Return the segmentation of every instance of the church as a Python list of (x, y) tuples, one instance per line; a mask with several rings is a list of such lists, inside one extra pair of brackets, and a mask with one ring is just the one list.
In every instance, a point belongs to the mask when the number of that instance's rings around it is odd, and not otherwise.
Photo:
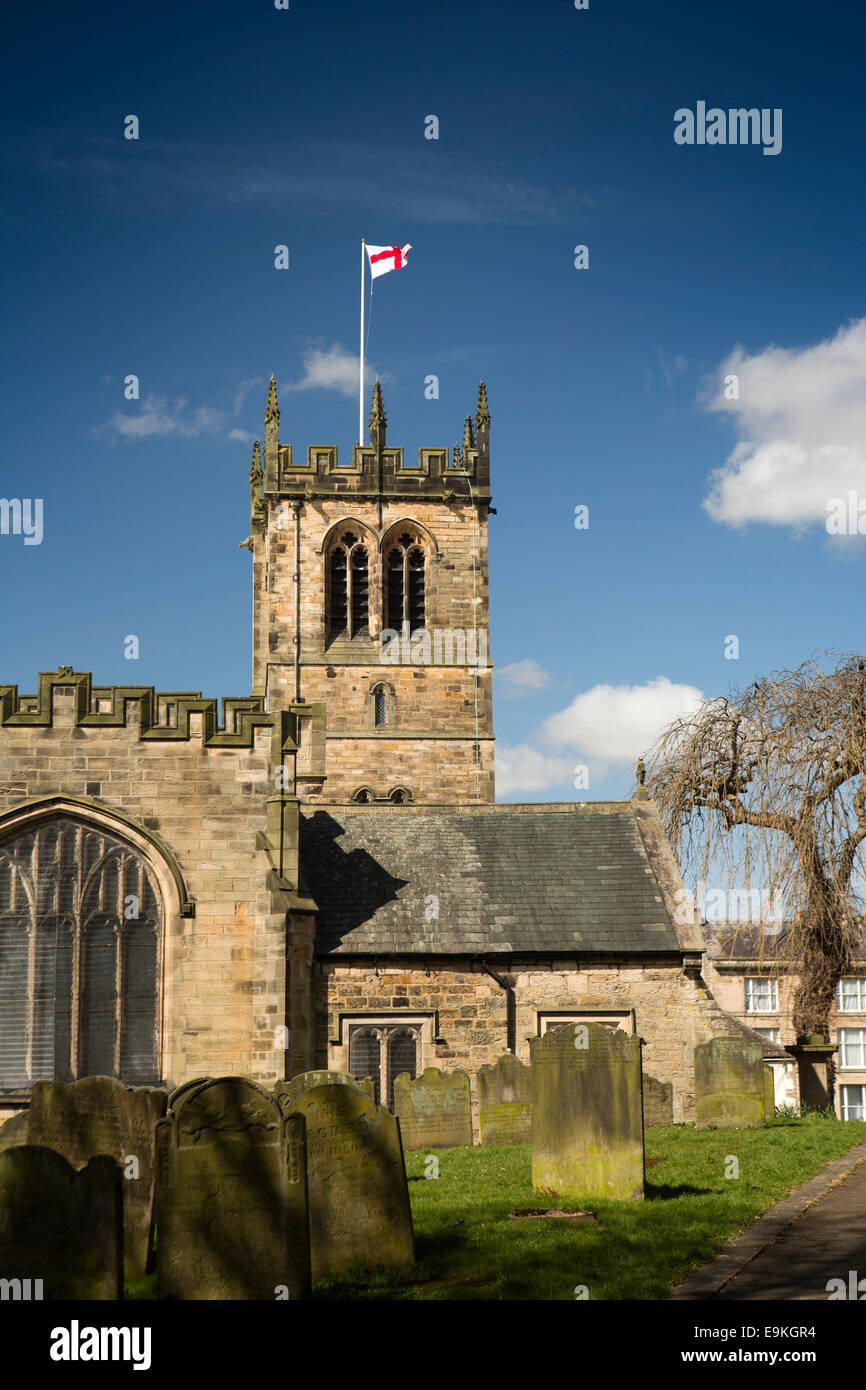
[(716, 1036), (742, 1036), (744, 1027), (718, 1006), (702, 975), (706, 947), (698, 920), (680, 923), (683, 881), (645, 788), (624, 802), (495, 804), (487, 523), (491, 513), (490, 413), (483, 383), (457, 448), (422, 446), (414, 453), (390, 442), (380, 386), (373, 388), (368, 441), (340, 459), (336, 446), (281, 443), (276, 383), (270, 379), (262, 449), (255, 443), (249, 477), (252, 580), (252, 687), (249, 695), (217, 699), (142, 685), (104, 686), (68, 664), (40, 674), (35, 695), (0, 684), (0, 1121), (26, 1107), (32, 1082), (97, 1074), (173, 1088), (197, 1076), (246, 1075), (265, 1085), (309, 1069), (327, 1067), (374, 1079), (380, 1101), (391, 1104), (394, 1076), (431, 1067), (472, 1072), (508, 1051), (528, 1061), (529, 1039), (569, 1021), (599, 1021), (642, 1037), (644, 1072), (672, 1085), (674, 1120), (694, 1118), (694, 1047)]

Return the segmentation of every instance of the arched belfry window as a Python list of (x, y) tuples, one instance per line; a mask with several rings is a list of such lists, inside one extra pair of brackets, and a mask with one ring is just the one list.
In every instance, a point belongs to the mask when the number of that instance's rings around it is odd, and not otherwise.
[(329, 640), (341, 635), (352, 637), (369, 630), (369, 553), (359, 536), (351, 532), (343, 533), (329, 552), (328, 596), (327, 601), (327, 624)]
[(403, 533), (393, 544), (387, 552), (386, 579), (386, 597), (387, 627), (398, 632), (407, 630), (411, 633), (425, 627), (426, 605), (426, 558), (424, 548), (411, 533)]
[(110, 1075), (134, 1085), (158, 1081), (157, 986), (162, 920), (159, 892), (151, 868), (136, 849), (98, 827), (67, 817), (56, 817), (0, 842), (0, 1091), (19, 1091), (42, 1079), (68, 1080), (87, 1075)]

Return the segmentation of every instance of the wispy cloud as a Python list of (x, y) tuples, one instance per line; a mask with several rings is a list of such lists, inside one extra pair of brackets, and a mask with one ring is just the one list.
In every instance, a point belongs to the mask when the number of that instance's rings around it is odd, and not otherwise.
[[(198, 209), (247, 205), (286, 207), (301, 202), (308, 214), (330, 216), (351, 207), (353, 215), (394, 215), (418, 223), (490, 223), (527, 225), (565, 221), (596, 206), (594, 198), (569, 186), (549, 186), (511, 177), (507, 170), (483, 167), (443, 149), (434, 164), (408, 147), (329, 142), (306, 144), (301, 152), (284, 143), (270, 151), (211, 146), (205, 142), (148, 140), (135, 149), (135, 158), (112, 142), (76, 137), (72, 144), (67, 131), (46, 154), (44, 132), (26, 157), (29, 165), (37, 164), (51, 181), (73, 180), (82, 195), (118, 211), (194, 206)], [(379, 175), (386, 156), (389, 175), (384, 184)], [(21, 141), (11, 157), (22, 159)]]
[(205, 405), (190, 410), (186, 398), (172, 400), (151, 395), (142, 400), (138, 410), (116, 411), (109, 421), (94, 429), (94, 434), (105, 434), (111, 442), (140, 440), (157, 436), (195, 437), (204, 433), (221, 433), (225, 428), (227, 417), (224, 411)]
[(533, 659), (527, 658), (508, 664), (498, 669), (495, 674), (498, 696), (505, 698), (520, 698), (546, 688), (551, 684), (551, 677), (549, 672)]
[(702, 505), (713, 520), (734, 527), (752, 522), (799, 528), (827, 520), (827, 502), (834, 497), (845, 498), (850, 490), (866, 498), (866, 395), (862, 389), (866, 373), (866, 321), (866, 317), (840, 328), (834, 337), (807, 348), (787, 349), (771, 346), (751, 355), (738, 346), (718, 368), (704, 394), (706, 408), (730, 415), (740, 439), (724, 464), (711, 475), (709, 494)]

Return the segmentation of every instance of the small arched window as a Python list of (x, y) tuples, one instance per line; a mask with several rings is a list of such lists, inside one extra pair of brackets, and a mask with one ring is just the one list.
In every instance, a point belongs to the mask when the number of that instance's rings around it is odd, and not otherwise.
[(385, 686), (380, 685), (375, 688), (373, 693), (374, 701), (374, 723), (376, 727), (384, 727), (388, 722), (388, 696)]
[(369, 788), (363, 787), (356, 790), (352, 797), (353, 802), (360, 804), (371, 804), (373, 800), (373, 795)]
[(329, 641), (341, 635), (352, 637), (369, 630), (369, 552), (356, 534), (346, 531), (332, 548), (329, 555), (328, 576), (327, 624)]
[(397, 787), (392, 790), (389, 795), (389, 801), (393, 804), (407, 804), (411, 802), (412, 798), (409, 790), (403, 787)]
[(411, 633), (425, 627), (426, 609), (426, 562), (425, 551), (418, 541), (409, 533), (403, 533), (387, 553), (387, 591), (386, 595), (387, 627), (398, 632), (407, 630)]

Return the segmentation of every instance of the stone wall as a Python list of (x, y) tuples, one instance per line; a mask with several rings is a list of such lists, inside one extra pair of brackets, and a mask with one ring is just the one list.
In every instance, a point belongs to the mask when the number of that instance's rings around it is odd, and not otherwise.
[[(275, 746), (275, 716), (258, 715), (240, 736), (250, 746), (217, 746), (206, 712), (190, 713), (188, 736), (182, 727), (151, 733), (149, 696), (121, 699), (123, 725), (81, 723), (110, 689), (91, 693), (88, 676), (64, 671), (40, 680), (40, 698), (21, 697), (2, 686), (4, 720), (0, 729), (0, 831), (25, 829), (36, 815), (76, 815), (131, 843), (153, 867), (163, 905), (164, 927), (160, 985), (163, 1025), (160, 1078), (173, 1087), (196, 1075), (245, 1074), (266, 1084), (307, 1066), (309, 1046), (309, 981), (312, 958), (312, 917), (293, 911), (294, 935), (288, 944), (289, 994), (298, 1019), (288, 1032), (288, 1055), (274, 1029), (287, 1023), (286, 911), (304, 906), (286, 879), (281, 881), (274, 867), (282, 847), (273, 845), (273, 766), (286, 756)], [(291, 875), (293, 848), (290, 800), (283, 830), (283, 872)], [(15, 724), (15, 712), (50, 718), (50, 722)]]
[[(349, 496), (307, 498), (301, 506), (299, 563), (301, 694), (304, 701), (328, 704), (327, 789), (329, 801), (348, 801), (361, 785), (384, 797), (398, 785), (408, 787), (416, 801), (441, 803), (476, 798), (476, 679), (467, 662), (474, 660), (471, 648), (461, 664), (381, 663), (378, 635), (385, 626), (383, 610), (384, 584), (382, 542), (402, 524), (417, 522), (426, 553), (426, 631), (479, 632), (489, 635), (488, 568), (486, 506), (476, 508), (473, 545), (473, 509), (461, 498), (449, 503), (400, 497), (377, 501)], [(267, 611), (257, 658), (256, 689), (266, 681), (270, 703), (287, 705), (293, 698), (293, 654), (296, 556), (294, 522), (286, 501), (271, 497), (267, 503), (267, 527), (255, 540), (254, 605)], [(369, 555), (369, 635), (327, 643), (325, 615), (329, 545), (345, 528), (364, 539)], [(477, 680), (477, 729), (480, 739), (480, 800), (493, 802), (492, 698), (488, 648), (479, 646), (483, 669)], [(381, 682), (389, 688), (388, 731), (375, 732), (372, 715), (372, 689)], [(301, 785), (301, 799), (317, 794)], [(449, 654), (444, 639), (440, 660)]]
[[(635, 1012), (635, 1028), (644, 1041), (643, 1065), (653, 1077), (673, 1084), (674, 1123), (694, 1119), (694, 1047), (715, 1036), (737, 1036), (735, 1024), (722, 1012), (700, 978), (684, 973), (680, 963), (625, 959), (589, 962), (579, 969), (561, 962), (491, 962), (496, 972), (513, 982), (516, 1011), (516, 1055), (529, 1063), (529, 1039), (538, 1035), (540, 1013)], [(506, 995), (499, 985), (481, 970), (480, 963), (465, 960), (447, 964), (408, 962), (379, 962), (379, 975), (370, 964), (328, 960), (317, 964), (316, 1065), (348, 1070), (348, 1049), (342, 1022), (345, 1018), (435, 1016), (436, 1027), (423, 1027), (420, 1066), (471, 1072), (495, 1062), (507, 1047)]]

